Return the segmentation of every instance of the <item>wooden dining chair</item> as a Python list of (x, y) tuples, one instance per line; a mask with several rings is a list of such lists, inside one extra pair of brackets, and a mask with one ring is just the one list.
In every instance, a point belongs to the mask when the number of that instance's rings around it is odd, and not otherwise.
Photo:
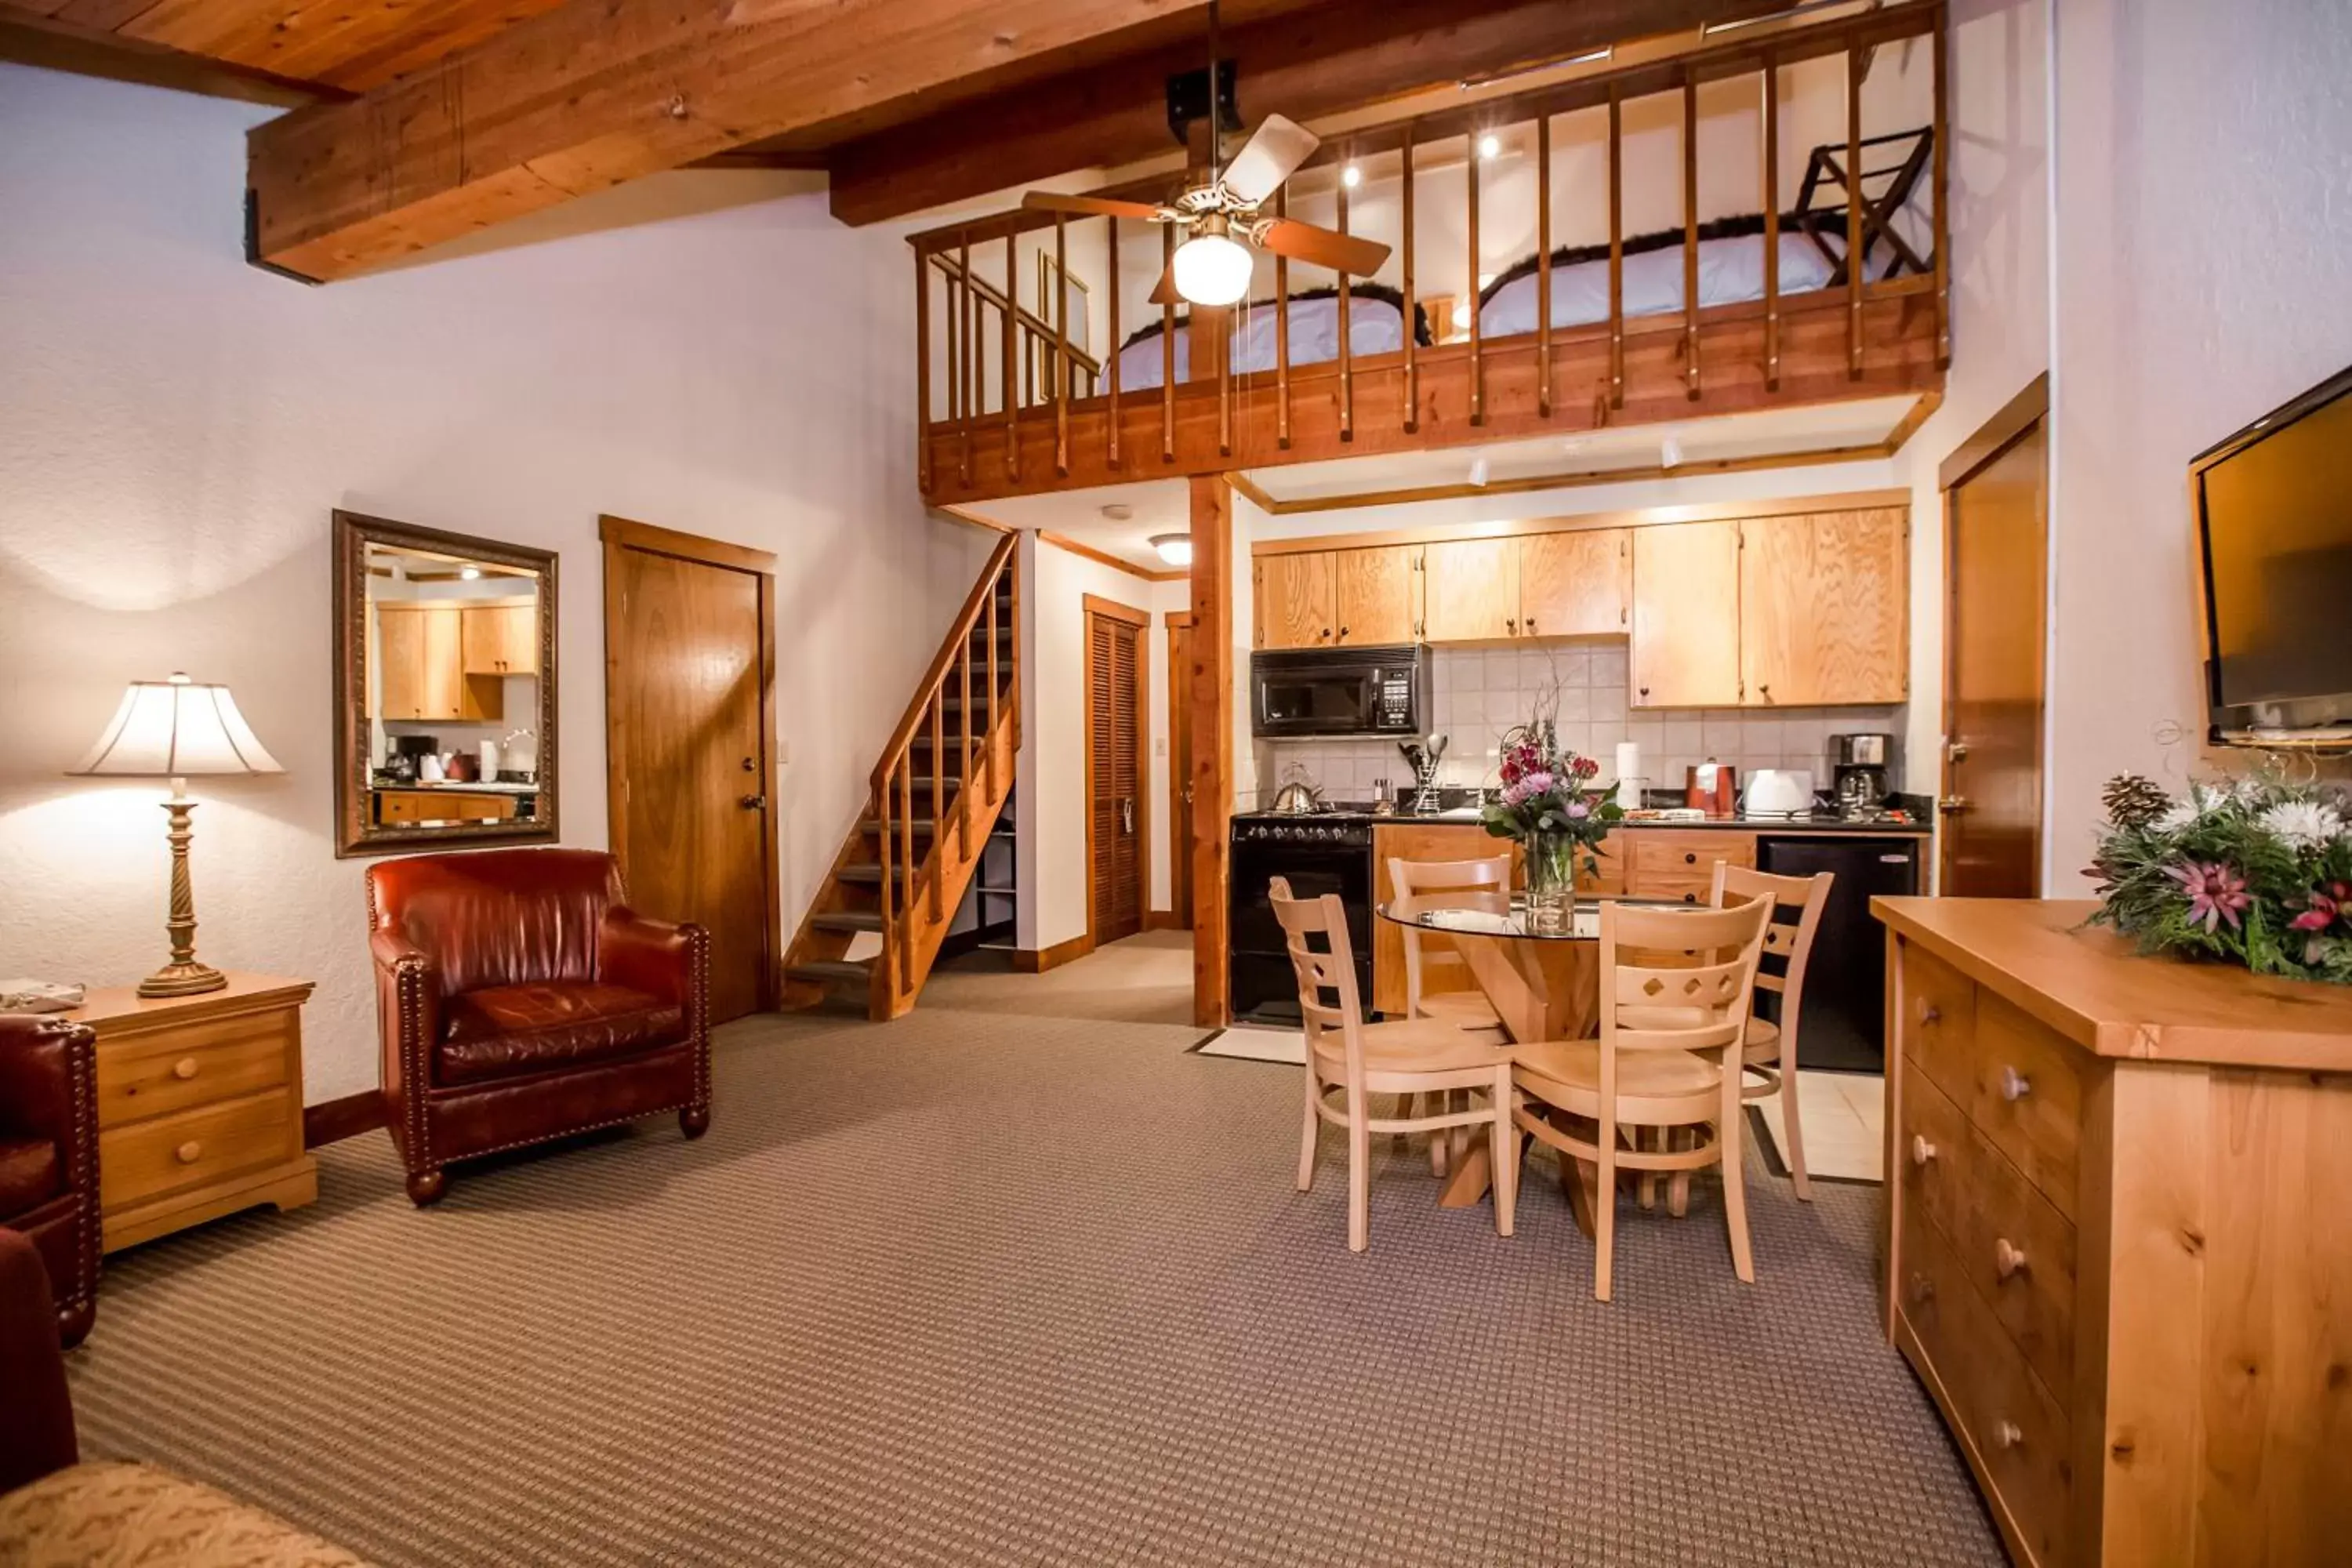
[[(1736, 1273), (1743, 1282), (1755, 1279), (1745, 1208), (1740, 1139), (1744, 1037), (1770, 905), (1759, 900), (1727, 910), (1644, 910), (1604, 900), (1599, 910), (1598, 1039), (1537, 1043), (1515, 1048), (1516, 1124), (1542, 1143), (1599, 1169), (1595, 1209), (1595, 1297), (1611, 1298), (1618, 1170), (1678, 1173), (1721, 1165), (1727, 1229)], [(1647, 1127), (1692, 1133), (1656, 1148), (1621, 1146), (1620, 1133)], [(1530, 1101), (1597, 1123), (1591, 1140), (1537, 1113)]]
[[(1409, 1018), (1438, 1018), (1472, 1029), (1501, 1029), (1499, 1017), (1472, 976), (1468, 960), (1452, 943), (1426, 943), (1418, 926), (1402, 925)], [(1419, 909), (1465, 909), (1508, 914), (1511, 867), (1508, 856), (1454, 861), (1418, 862), (1392, 857), (1389, 862), (1391, 885), (1397, 899)], [(1432, 991), (1430, 981), (1455, 976), (1465, 984)]]
[[(1759, 966), (1757, 989), (1779, 994), (1779, 1022), (1752, 1016), (1746, 1026), (1744, 1063), (1754, 1082), (1743, 1074), (1743, 1101), (1757, 1101), (1780, 1096), (1787, 1160), (1796, 1196), (1809, 1202), (1812, 1196), (1804, 1157), (1797, 1086), (1799, 1024), (1807, 963), (1834, 875), (1822, 871), (1808, 877), (1777, 876), (1717, 861), (1710, 903), (1718, 910), (1744, 900), (1765, 900), (1774, 910), (1765, 931), (1763, 955), (1781, 962), (1780, 972)], [(1796, 911), (1791, 921), (1779, 918), (1789, 910)]]
[[(1365, 1024), (1343, 904), (1334, 893), (1308, 900), (1295, 898), (1286, 878), (1276, 877), (1270, 883), (1270, 902), (1281, 924), (1298, 982), (1307, 1049), (1297, 1189), (1310, 1191), (1318, 1158), (1320, 1125), (1327, 1121), (1348, 1131), (1349, 1247), (1362, 1252), (1369, 1240), (1370, 1138), (1374, 1133), (1444, 1132), (1456, 1127), (1487, 1127), (1496, 1171), (1494, 1189), (1496, 1232), (1511, 1236), (1516, 1192), (1517, 1135), (1511, 1127), (1512, 1065), (1502, 1040), (1429, 1019)], [(1370, 1110), (1370, 1095), (1437, 1096), (1469, 1089), (1484, 1101), (1462, 1110), (1376, 1119)]]

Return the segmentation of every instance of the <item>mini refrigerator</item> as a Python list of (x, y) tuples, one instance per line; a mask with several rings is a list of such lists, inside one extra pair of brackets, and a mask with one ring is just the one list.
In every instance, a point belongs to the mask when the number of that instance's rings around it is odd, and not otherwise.
[(1884, 1073), (1885, 932), (1868, 910), (1874, 896), (1914, 896), (1920, 889), (1921, 839), (1847, 833), (1761, 837), (1758, 841), (1758, 869), (1776, 875), (1803, 877), (1828, 870), (1834, 878), (1808, 963), (1797, 1043), (1800, 1068), (1848, 1072)]

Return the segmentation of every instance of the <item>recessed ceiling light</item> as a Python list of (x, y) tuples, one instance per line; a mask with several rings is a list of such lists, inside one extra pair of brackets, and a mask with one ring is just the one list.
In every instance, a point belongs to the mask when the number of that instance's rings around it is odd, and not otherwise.
[(1498, 137), (1491, 132), (1480, 137), (1477, 146), (1478, 154), (1482, 159), (1491, 160), (1498, 156), (1501, 150), (1501, 143)]
[(1674, 436), (1667, 436), (1662, 440), (1660, 447), (1660, 463), (1662, 468), (1671, 469), (1679, 466), (1683, 454), (1678, 441)]
[(1123, 503), (1111, 503), (1099, 507), (1099, 514), (1106, 520), (1115, 521), (1124, 521), (1131, 520), (1134, 514), (1132, 506)]
[(481, 575), (480, 570), (478, 566), (468, 565), (462, 568), (459, 574), (462, 579), (467, 581), (478, 580)]
[(1192, 561), (1192, 542), (1188, 533), (1170, 533), (1151, 537), (1150, 542), (1163, 562), (1171, 566), (1189, 566)]
[(1342, 184), (1350, 189), (1358, 187), (1361, 184), (1362, 174), (1360, 166), (1352, 163), (1346, 165), (1342, 170), (1341, 178)]
[(1473, 460), (1469, 473), (1469, 482), (1472, 487), (1482, 488), (1487, 484), (1490, 471), (1488, 459), (1483, 455)]

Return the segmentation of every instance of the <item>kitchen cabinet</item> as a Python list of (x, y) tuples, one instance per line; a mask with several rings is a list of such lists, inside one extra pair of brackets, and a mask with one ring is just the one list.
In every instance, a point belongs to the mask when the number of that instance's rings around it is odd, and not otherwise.
[(1630, 621), (1631, 544), (1629, 529), (1607, 529), (1528, 536), (1519, 541), (1517, 595), (1520, 635), (1548, 637), (1622, 635)]
[(1412, 643), (1419, 639), (1422, 616), (1423, 550), (1417, 546), (1388, 546), (1351, 549), (1329, 552), (1333, 562), (1335, 642), (1347, 645), (1390, 645)]
[(1423, 546), (1424, 637), (1431, 642), (1503, 640), (1518, 635), (1520, 620), (1520, 541), (1515, 537), (1433, 542)]
[(465, 668), (461, 606), (455, 603), (381, 601), (374, 603), (380, 676), (377, 716), (387, 721), (497, 721), (502, 717), (503, 694), (496, 681), (469, 679)]
[(1745, 700), (1750, 706), (1816, 706), (1847, 703), (1897, 703), (1907, 697), (1907, 521), (1899, 508), (1754, 519), (1741, 524), (1739, 642)]
[[(1516, 842), (1493, 837), (1475, 822), (1436, 822), (1399, 818), (1378, 823), (1374, 829), (1374, 884), (1376, 903), (1386, 903), (1396, 895), (1388, 867), (1391, 858), (1425, 862), (1460, 861), (1503, 857), (1512, 859), (1514, 886), (1524, 884), (1523, 856)], [(1407, 1007), (1402, 926), (1377, 916), (1372, 922), (1373, 1006), (1387, 1017), (1403, 1017)], [(1593, 872), (1579, 866), (1576, 887), (1580, 894), (1595, 897), (1620, 896), (1625, 892), (1620, 848), (1624, 837), (1614, 834), (1597, 847)], [(1431, 976), (1432, 993), (1476, 988), (1467, 973), (1453, 965), (1439, 965)], [(1453, 950), (1449, 938), (1423, 932), (1423, 953)]]
[(518, 797), (503, 793), (473, 793), (449, 789), (409, 790), (386, 789), (376, 791), (377, 820), (380, 825), (410, 825), (430, 822), (507, 821), (517, 817)]
[(1255, 647), (1265, 649), (1289, 649), (1331, 646), (1336, 633), (1334, 558), (1339, 552), (1308, 552), (1258, 556), (1254, 565)]
[(1630, 663), (1634, 707), (1734, 707), (1742, 701), (1740, 658), (1740, 522), (1704, 521), (1646, 526), (1633, 530)]
[(529, 601), (512, 605), (466, 605), (460, 610), (461, 643), (464, 672), (469, 675), (535, 675), (539, 668), (536, 604)]

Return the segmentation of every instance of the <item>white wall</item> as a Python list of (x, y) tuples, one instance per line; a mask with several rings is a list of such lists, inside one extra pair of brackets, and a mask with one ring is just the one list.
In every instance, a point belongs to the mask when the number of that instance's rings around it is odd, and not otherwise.
[(2201, 722), (2186, 465), (2197, 452), (2352, 362), (2352, 20), (2341, 0), (2253, 0), (2224, 6), (2196, 0), (2069, 0), (2058, 18), (2053, 519), (2055, 538), (2052, 892), (2087, 892), (2069, 872), (2084, 862), (2104, 778), (2126, 768), (2176, 781), (2194, 762)]
[(337, 1098), (377, 1081), (361, 871), (331, 855), (329, 510), (335, 506), (561, 551), (561, 755), (564, 843), (605, 843), (598, 513), (607, 511), (778, 552), (779, 728), (790, 759), (777, 780), (785, 912), (795, 919), (860, 805), (866, 773), (989, 543), (978, 531), (927, 518), (913, 488), (908, 266), (898, 237), (835, 226), (820, 191), (748, 174), (673, 175), (574, 204), (456, 258), (312, 289), (241, 262), (244, 133), (263, 110), (0, 65), (0, 646), (9, 711), (0, 763), (0, 973), (100, 984), (132, 982), (163, 960), (166, 863), (157, 784), (65, 779), (131, 679), (179, 669), (229, 684), (285, 776), (199, 782), (194, 868), (202, 956), (224, 966), (311, 977), (320, 987), (305, 1020), (308, 1098)]

